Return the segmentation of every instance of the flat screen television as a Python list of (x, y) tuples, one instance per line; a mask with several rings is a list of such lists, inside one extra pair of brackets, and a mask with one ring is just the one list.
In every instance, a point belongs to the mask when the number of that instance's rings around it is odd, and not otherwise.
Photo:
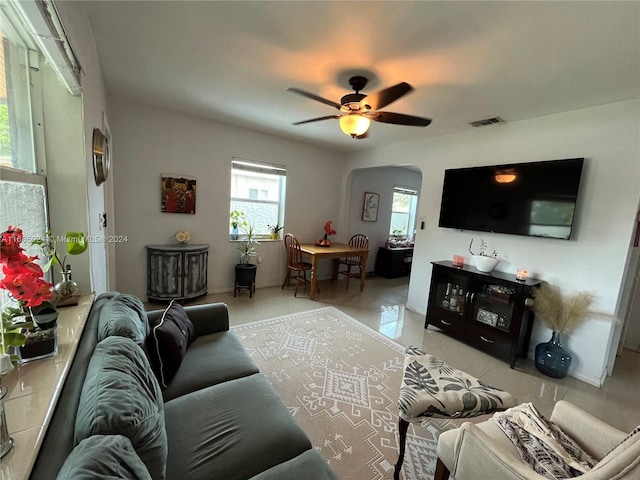
[(569, 239), (571, 235), (584, 158), (570, 159), (452, 169), (445, 170), (439, 225), (441, 227), (486, 232), (492, 232), (563, 239)]

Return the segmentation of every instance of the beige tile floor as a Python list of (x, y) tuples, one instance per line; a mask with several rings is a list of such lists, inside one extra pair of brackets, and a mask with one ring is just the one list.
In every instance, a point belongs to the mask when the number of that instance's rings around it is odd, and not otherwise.
[[(314, 302), (308, 298), (309, 289), (300, 289), (296, 298), (292, 288), (269, 287), (257, 290), (253, 298), (249, 298), (247, 290), (240, 293), (234, 298), (232, 293), (209, 295), (199, 298), (191, 303), (226, 302), (229, 307), (232, 326), (250, 322), (329, 306), (333, 306), (354, 318), (404, 345), (415, 345), (458, 368), (494, 385), (508, 390), (522, 402), (532, 402), (545, 415), (550, 415), (554, 403), (561, 399), (569, 400), (614, 426), (628, 432), (640, 423), (640, 354), (626, 350), (617, 358), (613, 375), (607, 378), (602, 388), (597, 388), (571, 377), (559, 380), (546, 377), (537, 371), (532, 361), (528, 359), (518, 359), (515, 369), (510, 369), (507, 363), (492, 357), (434, 330), (424, 328), (424, 316), (406, 309), (408, 278), (390, 279), (374, 277), (367, 279), (365, 290), (360, 292), (355, 281), (346, 291), (344, 279), (336, 282), (323, 281), (319, 283), (320, 293)], [(162, 308), (162, 304), (148, 304), (147, 308)]]

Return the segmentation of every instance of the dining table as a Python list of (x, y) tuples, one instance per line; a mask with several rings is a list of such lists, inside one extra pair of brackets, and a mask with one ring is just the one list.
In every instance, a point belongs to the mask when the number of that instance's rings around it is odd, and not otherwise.
[(364, 290), (366, 270), (366, 265), (369, 251), (368, 248), (360, 248), (351, 246), (347, 244), (333, 243), (329, 246), (323, 246), (312, 243), (302, 243), (300, 247), (302, 254), (310, 257), (312, 267), (311, 274), (310, 299), (314, 300), (316, 295), (317, 275), (317, 267), (320, 259), (333, 259), (332, 281), (338, 278), (339, 259), (349, 257), (360, 257), (360, 291)]

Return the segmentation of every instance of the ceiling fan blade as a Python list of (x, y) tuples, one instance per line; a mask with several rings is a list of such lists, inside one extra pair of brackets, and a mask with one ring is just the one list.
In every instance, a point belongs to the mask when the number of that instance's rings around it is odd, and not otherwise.
[(337, 119), (341, 117), (340, 115), (331, 115), (327, 116), (319, 117), (303, 121), (293, 123), (292, 125), (299, 125), (314, 122), (326, 120), (331, 119)]
[(301, 89), (296, 88), (288, 88), (288, 91), (290, 91), (311, 99), (315, 100), (335, 108), (339, 110), (341, 105), (337, 103), (314, 94)]
[(361, 102), (361, 104), (369, 105), (371, 110), (377, 110), (386, 106), (413, 90), (412, 86), (405, 82), (403, 82), (396, 85), (389, 87), (371, 95), (367, 95)]
[(385, 123), (412, 126), (418, 126), (425, 127), (431, 124), (432, 120), (428, 118), (414, 116), (403, 114), (388, 112), (371, 112), (366, 114), (366, 116), (375, 121)]

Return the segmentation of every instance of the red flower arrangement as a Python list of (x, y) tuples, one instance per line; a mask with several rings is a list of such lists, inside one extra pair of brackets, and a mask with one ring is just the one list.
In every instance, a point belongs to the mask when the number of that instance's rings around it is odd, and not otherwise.
[(42, 268), (34, 262), (38, 257), (30, 257), (24, 254), (24, 250), (21, 246), (23, 235), (21, 229), (9, 226), (7, 230), (0, 235), (0, 262), (4, 276), (0, 283), (0, 288), (9, 291), (10, 295), (24, 307), (34, 307), (52, 298), (52, 291), (53, 285), (42, 278), (44, 274)]
[(325, 233), (323, 239), (318, 240), (315, 245), (322, 246), (330, 246), (331, 244), (330, 240), (328, 238), (329, 235), (334, 235), (337, 233), (335, 229), (333, 229), (331, 220), (327, 220), (324, 225), (324, 229)]
[(325, 239), (327, 239), (327, 236), (330, 235), (334, 235), (337, 233), (335, 229), (332, 228), (332, 221), (330, 220), (326, 222), (325, 223), (324, 227), (325, 235)]

